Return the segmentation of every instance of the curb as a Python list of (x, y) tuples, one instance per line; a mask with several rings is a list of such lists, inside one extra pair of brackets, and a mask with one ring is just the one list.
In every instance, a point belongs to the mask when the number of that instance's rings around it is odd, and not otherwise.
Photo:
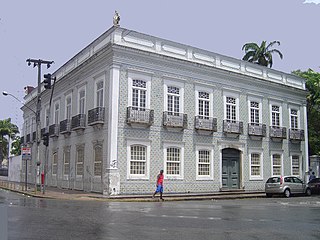
[[(87, 201), (95, 201), (118, 202), (163, 202), (158, 198), (153, 199), (149, 196), (104, 196), (103, 195), (99, 196), (93, 196), (82, 194), (84, 195), (66, 194), (64, 192), (62, 196), (53, 196), (49, 194), (45, 195), (41, 193), (40, 194), (33, 192), (28, 192), (20, 190), (12, 189), (2, 186), (0, 186), (1, 189), (3, 189), (36, 198), (49, 199), (64, 200)], [(200, 194), (178, 195), (180, 194), (172, 195), (164, 195), (164, 201), (189, 201), (212, 200), (220, 200), (237, 199), (260, 198), (265, 198), (266, 196), (264, 192), (246, 192), (248, 193), (240, 192), (219, 192), (217, 193), (204, 194)]]

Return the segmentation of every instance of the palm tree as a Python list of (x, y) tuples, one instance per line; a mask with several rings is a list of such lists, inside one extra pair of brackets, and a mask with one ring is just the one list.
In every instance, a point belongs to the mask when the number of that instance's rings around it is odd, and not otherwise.
[(9, 117), (8, 119), (0, 120), (0, 164), (2, 164), (4, 153), (9, 153), (7, 152), (8, 142), (6, 138), (5, 140), (5, 136), (8, 136), (8, 138), (14, 138), (19, 132), (18, 128), (15, 124), (11, 123), (11, 119)]
[(258, 64), (264, 66), (268, 67), (268, 66), (272, 67), (273, 62), (272, 55), (273, 53), (277, 53), (282, 60), (283, 56), (282, 54), (279, 50), (275, 49), (271, 49), (274, 44), (280, 45), (280, 41), (276, 41), (270, 42), (266, 47), (266, 41), (262, 41), (261, 45), (259, 46), (255, 43), (247, 43), (243, 45), (242, 50), (246, 51), (245, 52), (245, 56), (241, 59), (243, 60)]

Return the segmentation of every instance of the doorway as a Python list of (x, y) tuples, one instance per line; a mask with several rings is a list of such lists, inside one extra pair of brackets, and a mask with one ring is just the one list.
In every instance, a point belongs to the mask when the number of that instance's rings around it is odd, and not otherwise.
[(231, 190), (240, 188), (240, 151), (235, 149), (229, 148), (227, 148), (222, 150), (222, 187), (225, 191), (226, 190), (230, 189)]

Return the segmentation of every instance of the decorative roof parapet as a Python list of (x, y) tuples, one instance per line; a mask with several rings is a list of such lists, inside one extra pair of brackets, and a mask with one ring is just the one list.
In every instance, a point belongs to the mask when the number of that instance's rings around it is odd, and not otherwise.
[[(122, 28), (118, 26), (113, 26), (77, 54), (52, 74), (59, 81), (64, 76), (98, 52), (109, 43), (130, 48), (146, 51), (187, 61), (197, 63), (216, 68), (265, 80), (272, 82), (289, 86), (299, 89), (305, 90), (305, 80), (296, 76), (248, 62), (208, 51), (182, 44), (163, 39)], [(34, 98), (35, 89), (33, 92), (25, 97), (26, 102), (27, 102)]]

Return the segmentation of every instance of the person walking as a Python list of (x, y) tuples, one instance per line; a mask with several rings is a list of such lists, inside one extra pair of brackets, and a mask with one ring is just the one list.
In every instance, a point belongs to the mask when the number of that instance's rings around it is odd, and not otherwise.
[(157, 177), (156, 190), (153, 195), (152, 198), (154, 198), (157, 193), (160, 193), (160, 199), (163, 200), (162, 196), (163, 192), (163, 183), (164, 177), (163, 170), (160, 170), (160, 172)]

